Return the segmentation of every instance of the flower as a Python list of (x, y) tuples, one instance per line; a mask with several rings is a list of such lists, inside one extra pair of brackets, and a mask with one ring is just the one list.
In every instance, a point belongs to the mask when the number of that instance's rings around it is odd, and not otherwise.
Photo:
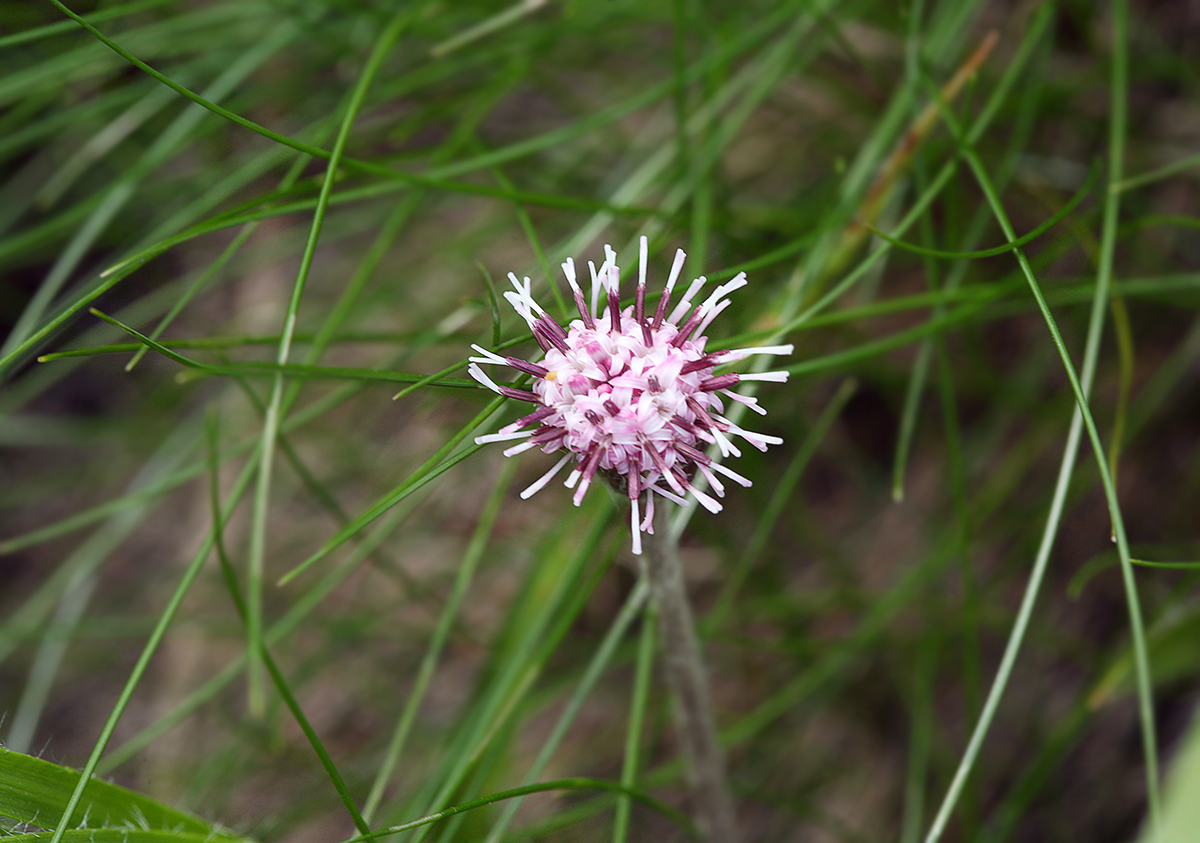
[[(545, 453), (566, 452), (552, 468), (520, 494), (524, 500), (543, 488), (569, 463), (575, 463), (565, 482), (577, 507), (598, 471), (629, 499), (633, 554), (641, 554), (641, 532), (653, 533), (654, 494), (682, 505), (689, 493), (710, 512), (720, 512), (721, 504), (693, 484), (697, 473), (705, 477), (715, 494), (724, 496), (720, 474), (747, 488), (751, 481), (709, 457), (703, 448), (715, 444), (723, 457), (741, 454), (728, 435), (733, 433), (763, 451), (781, 438), (746, 431), (724, 416), (721, 394), (765, 415), (755, 398), (730, 391), (740, 381), (786, 382), (787, 372), (713, 374), (714, 367), (758, 354), (791, 354), (792, 344), (706, 352), (704, 330), (731, 302), (725, 295), (746, 285), (745, 272), (718, 286), (698, 307), (692, 303), (707, 280), (702, 276), (693, 280), (679, 303), (670, 311), (671, 296), (685, 261), (685, 252), (678, 250), (663, 293), (653, 314), (645, 313), (647, 238), (640, 239), (638, 279), (635, 304), (622, 310), (619, 303), (620, 272), (613, 248), (605, 245), (606, 260), (598, 270), (589, 260), (591, 278), (590, 308), (576, 277), (574, 262), (569, 258), (562, 265), (580, 315), (564, 329), (532, 299), (530, 279), (508, 274), (515, 289), (503, 295), (529, 325), (545, 356), (538, 362), (502, 356), (476, 345), (468, 370), (472, 377), (498, 394), (537, 405), (537, 409), (494, 433), (475, 437), (476, 443), (525, 440), (503, 452), (507, 457), (539, 446)], [(480, 364), (505, 365), (534, 378), (530, 390), (495, 383), (481, 368)], [(603, 288), (607, 304), (601, 314), (598, 301)], [(646, 491), (644, 516), (639, 502)]]

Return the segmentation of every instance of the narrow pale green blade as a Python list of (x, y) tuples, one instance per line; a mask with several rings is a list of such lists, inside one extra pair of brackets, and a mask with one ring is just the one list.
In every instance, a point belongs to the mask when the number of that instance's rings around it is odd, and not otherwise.
[(1185, 843), (1196, 838), (1196, 830), (1200, 825), (1200, 719), (1193, 724), (1173, 767), (1167, 785), (1162, 823), (1156, 835), (1152, 826), (1147, 825), (1139, 839), (1143, 843)]

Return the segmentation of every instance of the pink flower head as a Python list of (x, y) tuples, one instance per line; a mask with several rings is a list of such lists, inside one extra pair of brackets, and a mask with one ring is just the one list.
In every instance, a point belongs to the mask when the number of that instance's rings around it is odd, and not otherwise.
[[(598, 271), (590, 261), (591, 285), (590, 307), (576, 278), (574, 262), (570, 258), (562, 265), (580, 315), (564, 329), (539, 306), (531, 294), (530, 279), (508, 274), (516, 290), (503, 294), (529, 325), (545, 356), (538, 362), (500, 356), (477, 345), (468, 370), (472, 377), (498, 394), (536, 404), (538, 409), (493, 433), (476, 437), (476, 443), (525, 440), (504, 452), (507, 457), (539, 446), (545, 452), (566, 451), (555, 466), (520, 494), (524, 500), (541, 489), (569, 463), (575, 463), (564, 485), (575, 488), (574, 502), (577, 506), (598, 471), (631, 500), (632, 552), (641, 554), (641, 532), (653, 533), (654, 493), (682, 505), (688, 492), (711, 513), (722, 509), (718, 502), (692, 484), (698, 472), (719, 497), (725, 493), (719, 474), (748, 488), (750, 481), (710, 458), (703, 448), (715, 444), (723, 457), (741, 454), (729, 437), (733, 433), (761, 450), (782, 439), (744, 430), (723, 416), (722, 394), (764, 415), (755, 398), (730, 391), (741, 381), (787, 381), (787, 372), (713, 374), (714, 367), (756, 354), (791, 354), (792, 344), (705, 353), (707, 326), (731, 301), (725, 295), (747, 284), (744, 272), (716, 288), (700, 305), (692, 306), (707, 278), (695, 278), (678, 304), (670, 311), (671, 296), (686, 256), (678, 250), (663, 294), (653, 315), (645, 312), (647, 238), (641, 237), (635, 305), (621, 309), (619, 302), (620, 272), (613, 249), (606, 245), (606, 260)], [(530, 390), (496, 384), (480, 367), (479, 363), (508, 366), (535, 378)], [(606, 304), (601, 314), (598, 302), (603, 291)], [(644, 516), (638, 501), (647, 493)]]

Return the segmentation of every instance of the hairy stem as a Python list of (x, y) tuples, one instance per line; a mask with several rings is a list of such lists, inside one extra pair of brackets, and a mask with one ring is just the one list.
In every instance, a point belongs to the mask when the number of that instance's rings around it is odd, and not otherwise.
[(641, 558), (658, 614), (665, 672), (674, 700), (677, 727), (692, 795), (693, 812), (705, 839), (711, 843), (734, 843), (738, 840), (734, 804), (727, 785), (723, 752), (718, 739), (707, 673), (686, 592), (676, 542), (669, 525), (666, 506), (660, 506), (655, 517), (655, 533), (647, 537), (645, 551)]

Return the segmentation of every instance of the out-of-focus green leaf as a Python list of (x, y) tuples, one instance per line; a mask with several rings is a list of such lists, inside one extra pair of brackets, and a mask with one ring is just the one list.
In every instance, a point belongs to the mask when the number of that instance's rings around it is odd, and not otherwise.
[[(1196, 674), (1200, 669), (1200, 650), (1196, 646), (1200, 630), (1200, 611), (1176, 611), (1148, 631), (1148, 644), (1153, 672), (1153, 681), (1156, 686)], [(1093, 708), (1099, 708), (1116, 695), (1133, 690), (1133, 668), (1132, 653), (1128, 649), (1105, 674), (1091, 695), (1090, 702)]]
[(1148, 825), (1139, 839), (1141, 843), (1188, 843), (1195, 840), (1200, 826), (1200, 718), (1194, 722), (1173, 765), (1171, 775), (1167, 783), (1161, 827), (1157, 831)]

